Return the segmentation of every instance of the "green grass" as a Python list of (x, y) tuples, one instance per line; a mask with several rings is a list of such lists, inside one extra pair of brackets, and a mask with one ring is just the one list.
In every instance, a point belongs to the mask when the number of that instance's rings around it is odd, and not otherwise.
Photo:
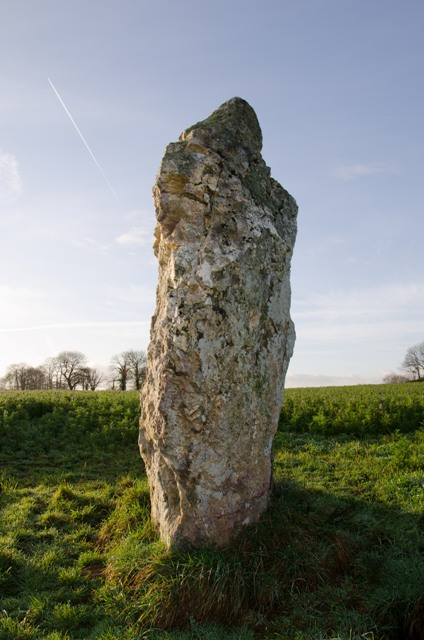
[(424, 638), (424, 471), (423, 386), (411, 385), (288, 390), (275, 443), (275, 484), (270, 506), (260, 523), (246, 528), (228, 549), (172, 553), (163, 549), (150, 520), (149, 490), (136, 445), (139, 409), (137, 393), (101, 392), (0, 392), (0, 640), (129, 640), (169, 638), (173, 640), (251, 640), (258, 638), (304, 640)]
[(405, 383), (399, 384), (364, 385), (339, 387), (303, 388), (286, 390), (280, 421), (281, 429), (299, 432), (310, 432), (315, 434), (332, 435), (343, 433), (359, 436), (366, 436), (390, 433), (394, 431), (409, 432), (424, 426), (424, 388), (422, 383)]

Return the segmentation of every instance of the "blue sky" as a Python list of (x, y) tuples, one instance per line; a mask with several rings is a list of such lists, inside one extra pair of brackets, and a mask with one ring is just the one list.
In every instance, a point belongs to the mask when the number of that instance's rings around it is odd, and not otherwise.
[[(292, 266), (292, 313), (298, 335), (288, 375), (287, 386), (379, 382), (387, 371), (397, 369), (408, 346), (424, 340), (423, 216), (424, 4), (418, 0), (217, 0), (211, 3), (191, 0), (3, 0), (0, 28), (0, 289), (0, 376), (10, 363), (25, 362), (36, 365), (66, 349), (84, 351), (92, 365), (108, 366), (111, 356), (127, 349), (148, 348), (150, 318), (154, 310), (157, 267), (151, 248), (155, 220), (151, 191), (166, 144), (177, 139), (180, 132), (235, 95), (245, 98), (256, 110), (264, 136), (263, 156), (274, 176), (293, 195), (299, 204), (298, 235)], [(64, 102), (104, 174), (88, 151), (52, 87)]]

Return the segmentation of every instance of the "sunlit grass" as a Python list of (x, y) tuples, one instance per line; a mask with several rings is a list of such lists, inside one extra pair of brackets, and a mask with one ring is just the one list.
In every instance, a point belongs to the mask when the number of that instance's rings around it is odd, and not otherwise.
[[(166, 638), (177, 640), (252, 640), (256, 638), (307, 640), (424, 638), (424, 430), (417, 424), (381, 431), (381, 421), (369, 422), (370, 410), (363, 397), (381, 397), (383, 389), (345, 388), (339, 397), (333, 388), (331, 405), (360, 421), (361, 410), (369, 433), (354, 429), (348, 419), (344, 433), (341, 421), (330, 436), (328, 395), (309, 390), (292, 390), (293, 425), (284, 417), (275, 443), (275, 484), (270, 507), (260, 522), (245, 529), (234, 543), (219, 551), (210, 549), (180, 553), (165, 551), (151, 522), (148, 487), (137, 449), (138, 397), (134, 394), (0, 394), (0, 626), (0, 640), (132, 640)], [(316, 416), (326, 415), (326, 431), (300, 428), (302, 407), (311, 419), (307, 398), (314, 396)], [(404, 400), (419, 421), (420, 397)]]
[(320, 434), (332, 436), (338, 434), (349, 434), (368, 437), (372, 435), (389, 434), (395, 431), (410, 432), (424, 426), (424, 393), (422, 383), (403, 383), (398, 384), (364, 385), (353, 386), (289, 389), (285, 391), (285, 398), (280, 418), (280, 428), (294, 432)]

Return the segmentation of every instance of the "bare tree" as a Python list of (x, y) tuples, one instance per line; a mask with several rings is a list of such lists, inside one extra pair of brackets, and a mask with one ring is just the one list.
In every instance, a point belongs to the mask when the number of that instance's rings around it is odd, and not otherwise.
[(24, 363), (10, 364), (3, 379), (4, 387), (15, 390), (36, 390), (46, 388), (46, 378), (45, 373), (42, 367), (33, 367)]
[(123, 352), (120, 354), (114, 355), (111, 360), (111, 364), (110, 367), (113, 378), (112, 383), (112, 388), (115, 388), (115, 382), (117, 382), (119, 390), (125, 391), (130, 380), (131, 373), (131, 369), (130, 362), (128, 356), (128, 352)]
[(390, 372), (384, 376), (383, 381), (385, 383), (390, 384), (406, 382), (410, 381), (411, 379), (409, 376), (395, 373), (396, 372)]
[(36, 390), (45, 389), (46, 387), (46, 376), (42, 366), (34, 367), (30, 366), (26, 372), (25, 379), (26, 389)]
[(110, 368), (113, 376), (112, 383), (112, 388), (114, 388), (117, 381), (119, 390), (126, 390), (131, 382), (135, 389), (139, 390), (144, 379), (146, 370), (146, 356), (145, 351), (129, 350), (113, 356), (111, 360), (111, 364)]
[(82, 367), (79, 369), (80, 375), (80, 379), (79, 384), (81, 384), (83, 390), (88, 390), (95, 391), (100, 384), (104, 379), (104, 374), (95, 368), (86, 367)]
[(42, 366), (45, 373), (46, 381), (46, 387), (49, 389), (59, 389), (64, 388), (64, 382), (61, 378), (60, 364), (56, 357), (51, 357), (46, 360)]
[[(86, 366), (87, 357), (79, 351), (62, 351), (55, 357), (50, 357), (41, 366), (33, 367), (24, 363), (10, 364), (4, 377), (0, 379), (0, 388), (4, 389), (19, 390), (42, 389), (65, 389), (74, 390), (79, 386), (84, 390), (96, 390), (105, 378), (104, 373), (97, 369)], [(129, 350), (113, 356), (110, 368), (113, 376), (112, 389), (116, 382), (119, 389), (126, 390), (130, 385), (139, 391), (145, 376), (147, 359), (144, 351)]]
[(131, 376), (135, 389), (140, 390), (143, 381), (146, 375), (146, 370), (147, 360), (145, 352), (141, 350), (131, 350), (126, 352), (129, 363), (130, 364)]
[(89, 381), (89, 386), (92, 391), (96, 390), (100, 384), (104, 381), (105, 377), (104, 373), (95, 368), (91, 368), (90, 370)]
[(74, 390), (81, 381), (82, 375), (81, 370), (87, 359), (85, 355), (78, 351), (62, 351), (56, 358), (60, 373), (60, 381), (64, 380), (67, 386), (70, 390)]
[(414, 380), (421, 380), (424, 376), (424, 342), (417, 344), (412, 346), (407, 349), (404, 359), (401, 366), (401, 369), (411, 374)]
[(28, 367), (25, 363), (16, 363), (8, 366), (6, 373), (3, 379), (5, 384), (8, 389), (15, 390), (25, 390), (25, 374)]

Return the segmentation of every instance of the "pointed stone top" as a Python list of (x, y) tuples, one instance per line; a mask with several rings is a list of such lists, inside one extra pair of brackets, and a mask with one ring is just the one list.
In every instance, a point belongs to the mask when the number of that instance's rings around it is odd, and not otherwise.
[(234, 97), (224, 103), (207, 118), (186, 129), (180, 136), (180, 141), (191, 141), (195, 143), (214, 150), (223, 155), (234, 154), (241, 146), (247, 151), (249, 156), (259, 156), (262, 148), (262, 134), (258, 120), (254, 110), (246, 101), (238, 97)]

